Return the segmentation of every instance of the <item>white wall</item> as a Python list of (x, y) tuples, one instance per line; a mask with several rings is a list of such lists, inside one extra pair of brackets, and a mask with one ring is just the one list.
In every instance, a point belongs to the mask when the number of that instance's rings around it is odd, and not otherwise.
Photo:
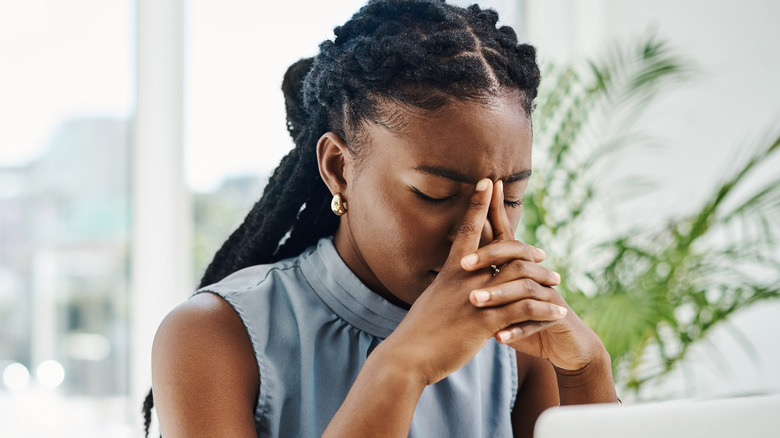
[[(650, 2), (637, 0), (527, 0), (527, 40), (537, 46), (540, 58), (562, 61), (593, 55), (614, 40), (633, 41), (652, 29), (694, 62), (698, 70), (693, 80), (661, 97), (640, 122), (639, 131), (652, 136), (663, 148), (649, 152), (633, 152), (618, 163), (624, 174), (640, 172), (654, 176), (659, 182), (658, 190), (634, 203), (625, 220), (630, 222), (653, 221), (685, 212), (690, 205), (698, 202), (730, 168), (731, 160), (740, 149), (752, 144), (772, 126), (778, 132), (780, 113), (780, 52), (777, 47), (780, 37), (780, 2), (753, 0), (748, 1), (658, 0)], [(674, 397), (691, 396), (712, 396), (747, 392), (780, 391), (780, 345), (776, 335), (780, 330), (780, 303), (763, 303), (734, 317), (735, 326), (747, 335), (757, 351), (757, 358), (748, 354), (724, 326), (712, 333), (710, 346), (702, 344), (692, 351), (691, 358), (667, 383), (656, 388), (649, 395)], [(780, 160), (765, 163), (761, 169), (763, 178), (779, 174)]]

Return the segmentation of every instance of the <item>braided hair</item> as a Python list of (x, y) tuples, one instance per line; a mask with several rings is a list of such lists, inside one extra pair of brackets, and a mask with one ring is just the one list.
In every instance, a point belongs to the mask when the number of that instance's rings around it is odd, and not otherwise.
[[(361, 128), (375, 122), (392, 130), (402, 119), (400, 109), (432, 112), (455, 100), (485, 102), (505, 90), (517, 90), (526, 115), (530, 118), (540, 79), (534, 47), (519, 43), (514, 30), (508, 26), (496, 27), (498, 13), (475, 5), (463, 8), (447, 4), (442, 0), (371, 0), (347, 22), (334, 30), (335, 39), (322, 42), (318, 55), (297, 62), (288, 68), (283, 81), (288, 130), (296, 146), (284, 157), (267, 184), (262, 195), (241, 224), (217, 252), (201, 280), (200, 287), (212, 284), (245, 267), (273, 262), (299, 254), (318, 240), (335, 232), (340, 221), (330, 210), (330, 193), (319, 174), (316, 149), (319, 138), (327, 132), (333, 132), (344, 140), (350, 152), (358, 156), (362, 153)], [(153, 398), (151, 390), (144, 403), (145, 428), (148, 436)]]

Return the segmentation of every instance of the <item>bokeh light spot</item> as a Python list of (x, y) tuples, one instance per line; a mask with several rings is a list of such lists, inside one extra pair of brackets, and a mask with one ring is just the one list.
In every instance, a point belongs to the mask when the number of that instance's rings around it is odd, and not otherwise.
[(3, 382), (10, 390), (20, 390), (26, 387), (29, 381), (30, 375), (28, 369), (20, 363), (12, 363), (5, 368), (3, 372)]
[(65, 375), (65, 371), (62, 365), (58, 362), (54, 360), (49, 360), (40, 364), (37, 369), (36, 373), (38, 381), (44, 386), (50, 388), (56, 388), (64, 381)]

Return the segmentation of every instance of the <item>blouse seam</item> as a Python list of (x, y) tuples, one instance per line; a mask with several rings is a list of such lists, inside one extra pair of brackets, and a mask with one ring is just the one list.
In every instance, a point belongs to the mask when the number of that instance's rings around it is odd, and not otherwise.
[[(382, 330), (392, 333), (400, 322), (382, 315), (350, 293), (348, 289), (336, 278), (336, 282), (349, 296), (352, 302), (356, 304), (363, 312), (369, 312), (379, 320), (383, 322), (381, 325), (353, 310), (344, 300), (340, 298), (320, 279), (319, 288), (312, 283), (306, 270), (301, 263), (301, 271), (308, 285), (312, 289), (319, 300), (340, 320), (357, 330), (370, 336), (383, 340), (388, 336), (379, 335), (356, 324), (351, 321), (330, 305), (320, 294), (327, 293), (334, 300), (342, 306), (357, 319), (361, 320), (365, 324), (376, 326)], [(330, 270), (324, 260), (320, 260), (326, 270)], [(389, 322), (392, 327), (383, 325)]]
[[(204, 292), (208, 292), (216, 294), (221, 297), (232, 307), (239, 317), (249, 337), (253, 350), (255, 354), (259, 377), (258, 400), (258, 405), (254, 413), (254, 418), (256, 426), (261, 426), (272, 427), (266, 420), (267, 410), (270, 403), (270, 392), (263, 389), (268, 389), (269, 384), (268, 379), (270, 378), (266, 365), (267, 359), (264, 353), (256, 342), (257, 334), (253, 326), (248, 324), (249, 318), (243, 308), (235, 298), (236, 295), (252, 290), (268, 280), (272, 272), (281, 272), (293, 269), (300, 268), (300, 262), (297, 261), (291, 265), (284, 267), (273, 267), (267, 271), (265, 276), (253, 286), (240, 289), (225, 290), (219, 287), (215, 287), (207, 286), (196, 291), (196, 294)], [(217, 284), (211, 286), (217, 286)]]

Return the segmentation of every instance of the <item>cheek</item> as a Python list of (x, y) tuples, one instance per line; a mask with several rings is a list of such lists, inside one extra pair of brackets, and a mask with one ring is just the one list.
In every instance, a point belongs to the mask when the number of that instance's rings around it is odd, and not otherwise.
[(438, 241), (445, 240), (449, 230), (449, 216), (444, 211), (430, 208), (414, 200), (410, 201), (410, 196), (403, 194), (399, 197), (404, 201), (397, 202), (391, 214), (395, 225), (398, 238), (405, 241), (404, 244), (412, 250), (419, 251), (421, 246), (434, 246)]
[[(456, 209), (429, 206), (417, 199), (413, 193), (402, 184), (394, 183), (384, 183), (372, 181), (361, 181), (361, 204), (370, 209), (369, 214), (364, 219), (373, 222), (368, 226), (375, 229), (377, 224), (381, 224), (385, 234), (376, 236), (381, 239), (387, 238), (419, 241), (420, 237), (429, 241), (439, 235), (446, 234), (446, 230)], [(387, 176), (383, 181), (393, 181), (392, 177)], [(367, 191), (368, 186), (373, 189)]]
[(348, 212), (350, 232), (361, 247), (361, 251), (376, 273), (384, 272), (383, 280), (388, 281), (387, 275), (396, 276), (398, 272), (417, 270), (421, 265), (427, 270), (443, 262), (450, 249), (449, 232), (462, 218), (466, 207), (456, 206), (452, 208), (433, 207), (426, 205), (415, 197), (403, 184), (389, 183), (394, 181), (392, 175), (382, 175), (378, 173), (364, 173), (360, 179), (353, 181), (353, 186), (359, 188), (351, 193), (352, 197)]
[(353, 230), (374, 242), (372, 252), (386, 260), (392, 259), (397, 265), (414, 266), (424, 262), (429, 264), (431, 260), (437, 260), (449, 250), (448, 234), (452, 225), (451, 214), (447, 214), (443, 209), (427, 208), (414, 200), (407, 193), (381, 190), (374, 197), (367, 197), (364, 201), (372, 203), (371, 210), (365, 214), (360, 213), (360, 224), (355, 223), (356, 226), (362, 226), (363, 230)]
[(414, 218), (415, 212), (403, 203), (403, 198), (385, 185), (379, 184), (369, 184), (361, 182), (361, 189), (351, 209), (353, 214), (350, 223), (353, 235), (359, 236), (365, 241), (371, 241), (372, 252), (383, 252), (389, 257), (396, 257), (394, 254), (408, 250), (409, 242), (414, 241), (415, 235), (425, 231), (419, 231), (420, 225)]

